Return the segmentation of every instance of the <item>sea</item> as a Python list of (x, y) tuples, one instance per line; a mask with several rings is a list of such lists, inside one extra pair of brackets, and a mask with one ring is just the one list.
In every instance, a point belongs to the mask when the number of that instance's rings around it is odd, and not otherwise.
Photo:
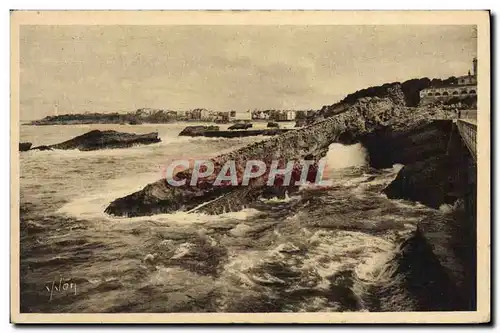
[(325, 178), (331, 180), (330, 186), (307, 184), (284, 198), (261, 199), (238, 212), (210, 215), (181, 212), (142, 217), (126, 218), (109, 216), (103, 213), (108, 204), (115, 199), (139, 190), (162, 177), (164, 170), (172, 160), (206, 158), (237, 149), (267, 137), (224, 138), (179, 137), (178, 133), (188, 124), (176, 124), (20, 126), (20, 141), (41, 145), (56, 144), (95, 129), (139, 133), (158, 132), (162, 142), (155, 144), (94, 151), (62, 150), (21, 152), (20, 157), (20, 298), (21, 312), (41, 313), (192, 312), (328, 312), (351, 311), (409, 311), (418, 309), (416, 298), (405, 286), (404, 277), (399, 276), (397, 257), (403, 244), (414, 232), (419, 221), (425, 218), (445, 219), (451, 208), (432, 209), (415, 202), (389, 199), (381, 192), (396, 176), (402, 165), (380, 170), (371, 168), (365, 149), (359, 144), (351, 145), (332, 144), (326, 157)]

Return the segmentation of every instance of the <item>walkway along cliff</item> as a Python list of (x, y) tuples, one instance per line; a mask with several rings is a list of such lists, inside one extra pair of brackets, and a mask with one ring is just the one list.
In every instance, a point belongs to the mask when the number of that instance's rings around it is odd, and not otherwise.
[[(330, 144), (336, 142), (347, 144), (359, 142), (367, 149), (371, 166), (375, 168), (386, 168), (398, 163), (405, 165), (394, 180), (383, 191), (389, 198), (413, 200), (437, 209), (446, 204), (455, 206), (455, 221), (421, 221), (413, 236), (401, 245), (401, 249), (396, 258), (399, 264), (395, 275), (402, 274), (411, 291), (418, 296), (421, 309), (449, 310), (454, 309), (471, 310), (475, 308), (476, 176), (476, 164), (469, 151), (462, 141), (451, 115), (438, 107), (430, 105), (420, 107), (410, 106), (407, 95), (398, 83), (384, 86), (382, 96), (364, 97), (348, 103), (343, 103), (327, 108), (327, 118), (312, 123), (304, 128), (288, 132), (212, 159), (218, 171), (227, 160), (235, 159), (238, 170), (243, 170), (247, 160), (262, 160), (267, 164), (276, 159), (288, 161), (304, 159), (318, 162), (326, 153)], [(173, 212), (179, 210), (212, 214), (238, 210), (268, 192), (279, 192), (285, 189), (276, 186), (272, 188), (266, 187), (264, 179), (253, 179), (248, 186), (212, 186), (216, 175), (198, 181), (196, 186), (172, 187), (165, 179), (161, 179), (130, 195), (114, 200), (106, 209), (107, 214), (119, 216), (139, 216)], [(182, 178), (190, 179), (192, 168), (176, 175)], [(412, 90), (411, 99), (416, 94)]]

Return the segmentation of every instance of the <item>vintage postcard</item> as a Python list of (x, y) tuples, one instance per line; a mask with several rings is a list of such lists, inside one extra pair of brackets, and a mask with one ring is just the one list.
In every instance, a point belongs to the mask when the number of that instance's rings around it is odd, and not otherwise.
[(17, 323), (489, 323), (490, 319), (490, 12), (481, 11), (11, 11), (11, 321)]

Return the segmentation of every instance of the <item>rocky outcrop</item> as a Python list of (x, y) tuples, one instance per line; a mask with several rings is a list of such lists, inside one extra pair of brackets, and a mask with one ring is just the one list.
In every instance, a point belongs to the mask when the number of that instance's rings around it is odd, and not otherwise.
[(230, 130), (245, 130), (249, 128), (251, 128), (254, 126), (250, 123), (238, 123), (234, 124), (227, 128)]
[(136, 134), (119, 132), (111, 130), (104, 131), (94, 130), (58, 144), (47, 146), (39, 146), (31, 149), (41, 150), (62, 149), (66, 150), (71, 149), (77, 149), (82, 151), (86, 151), (102, 149), (119, 148), (125, 148), (141, 144), (150, 144), (160, 142), (161, 140), (156, 132), (145, 134)]
[(50, 146), (44, 145), (39, 145), (41, 146), (37, 146), (30, 149), (33, 150), (37, 150), (44, 151), (53, 150)]
[(397, 176), (383, 191), (389, 198), (416, 201), (433, 208), (437, 209), (446, 204), (454, 207), (451, 213), (431, 219), (427, 218), (419, 222), (416, 231), (401, 247), (394, 279), (404, 281), (407, 289), (415, 296), (420, 310), (438, 310), (442, 311), (457, 310), (476, 310), (475, 290), (476, 270), (475, 252), (476, 248), (476, 164), (462, 140), (454, 123), (450, 120), (435, 120), (420, 125), (393, 131), (382, 129), (361, 137), (360, 140), (367, 149), (372, 167), (385, 168), (397, 163), (405, 164)]
[(23, 143), (19, 143), (19, 151), (22, 152), (30, 150), (30, 149), (32, 145), (32, 143), (30, 142), (21, 142)]
[[(272, 160), (286, 161), (303, 159), (317, 161), (326, 154), (329, 145), (334, 142), (349, 143), (361, 142), (368, 152), (370, 163), (374, 168), (388, 168), (398, 163), (405, 164), (396, 177), (383, 191), (390, 198), (416, 201), (437, 209), (444, 204), (456, 205), (453, 215), (438, 215), (433, 219), (428, 218), (419, 222), (416, 232), (401, 245), (401, 250), (394, 260), (398, 263), (391, 278), (405, 285), (406, 290), (416, 296), (418, 310), (474, 310), (476, 306), (475, 291), (476, 271), (475, 260), (476, 238), (476, 166), (467, 149), (463, 144), (455, 126), (451, 120), (452, 114), (432, 106), (418, 107), (408, 107), (407, 97), (399, 85), (390, 85), (385, 88), (386, 97), (363, 97), (349, 104), (338, 105), (329, 110), (334, 114), (324, 119), (326, 112), (320, 113), (309, 125), (213, 158), (216, 175), (227, 160), (235, 160), (239, 181), (246, 160), (260, 160), (269, 165)], [(144, 189), (114, 201), (106, 208), (106, 213), (121, 216), (134, 216), (173, 212), (177, 210), (215, 214), (240, 209), (257, 198), (276, 191), (295, 190), (278, 185), (267, 187), (265, 177), (255, 179), (247, 186), (213, 185), (215, 175), (198, 181), (195, 186), (172, 187), (163, 179), (148, 185)], [(190, 180), (193, 169), (177, 173), (176, 178)], [(296, 179), (299, 167), (291, 178)], [(314, 168), (309, 177), (315, 178)]]
[(20, 151), (33, 150), (38, 150), (43, 151), (57, 149), (69, 150), (70, 149), (77, 149), (82, 151), (86, 151), (102, 149), (119, 148), (127, 148), (135, 145), (156, 143), (161, 141), (156, 132), (145, 134), (136, 134), (119, 132), (111, 130), (104, 131), (94, 130), (58, 144), (50, 145), (42, 145), (31, 148), (32, 143), (20, 143), (19, 147)]
[(370, 159), (371, 166), (375, 168), (388, 168), (395, 164), (401, 164), (408, 165), (432, 157), (445, 154), (447, 150), (451, 131), (452, 131), (452, 121), (448, 120), (436, 120), (431, 122), (425, 122), (416, 125), (409, 128), (405, 126), (401, 128), (382, 128), (366, 135), (354, 139), (362, 144), (367, 149)]
[(236, 131), (232, 130), (224, 131), (204, 131), (195, 136), (213, 137), (226, 138), (234, 138), (254, 136), (272, 136), (279, 135), (283, 133), (287, 132), (291, 129), (260, 129), (256, 130), (248, 130)]
[(423, 89), (427, 88), (432, 85), (439, 85), (444, 81), (437, 79), (422, 78), (408, 80), (402, 83), (396, 82), (388, 83), (378, 86), (374, 86), (357, 91), (348, 95), (338, 103), (323, 106), (314, 116), (307, 119), (307, 123), (311, 123), (318, 120), (318, 118), (327, 118), (346, 111), (348, 108), (362, 98), (388, 98), (392, 99), (394, 103), (411, 107), (418, 107), (420, 100), (419, 92)]
[(464, 181), (463, 175), (474, 163), (469, 152), (462, 142), (455, 125), (449, 120), (437, 120), (426, 124), (415, 126), (407, 131), (389, 131), (383, 129), (362, 137), (360, 141), (368, 151), (371, 165), (376, 168), (386, 168), (398, 163), (404, 165), (393, 182), (384, 189), (384, 193), (390, 198), (405, 199), (419, 202), (434, 208), (439, 208), (443, 204), (453, 204), (458, 198), (463, 198), (470, 184)]
[(116, 112), (110, 113), (95, 113), (73, 114), (65, 114), (53, 116), (48, 116), (42, 119), (33, 121), (29, 124), (34, 125), (52, 125), (97, 124), (125, 124), (136, 125), (144, 123), (169, 123), (175, 121), (177, 117), (176, 111), (144, 108), (136, 111), (125, 113), (120, 113)]
[(219, 131), (219, 126), (205, 126), (199, 125), (201, 126), (188, 126), (182, 130), (179, 134), (179, 136), (194, 136), (192, 137), (199, 136), (203, 136), (203, 134), (207, 131)]
[[(212, 186), (218, 172), (227, 160), (234, 160), (238, 171), (238, 180), (242, 179), (241, 175), (247, 160), (257, 160), (264, 161), (268, 167), (273, 160), (288, 161), (311, 160), (316, 163), (326, 154), (329, 145), (334, 142), (352, 142), (378, 131), (402, 130), (430, 124), (433, 115), (441, 117), (446, 116), (434, 114), (435, 110), (424, 108), (411, 108), (404, 106), (404, 98), (399, 86), (389, 88), (389, 96), (382, 98), (377, 97), (360, 99), (340, 114), (312, 124), (304, 128), (290, 131), (266, 140), (258, 142), (227, 154), (212, 158), (215, 166), (214, 175), (198, 181), (195, 186), (173, 187), (164, 179), (148, 185), (142, 190), (114, 201), (107, 207), (106, 213), (114, 215), (127, 216), (147, 215), (172, 212), (178, 210), (192, 210), (198, 205), (217, 199), (214, 203), (204, 205), (199, 209), (206, 213), (214, 214), (228, 208), (240, 209), (229, 203), (234, 202), (234, 196), (246, 201), (258, 197), (266, 186), (265, 179), (257, 178), (252, 180), (247, 189), (229, 184), (220, 186)], [(175, 175), (179, 179), (190, 181), (193, 169)], [(296, 172), (301, 169), (296, 165)]]
[(403, 273), (403, 279), (412, 293), (416, 295), (421, 309), (446, 311), (453, 310), (476, 311), (476, 225), (477, 196), (476, 191), (476, 164), (459, 137), (456, 128), (452, 126), (446, 151), (406, 165), (401, 169), (396, 178), (384, 191), (389, 198), (405, 199), (420, 202), (431, 207), (438, 208), (444, 204), (452, 205), (453, 211), (435, 219), (427, 218), (420, 221), (415, 232), (402, 247), (402, 251), (398, 269)]
[(179, 136), (184, 136), (199, 137), (197, 136), (210, 137), (235, 138), (240, 137), (257, 136), (261, 135), (266, 136), (272, 136), (281, 134), (289, 130), (287, 129), (265, 129), (253, 130), (235, 131), (233, 126), (239, 125), (243, 125), (252, 127), (252, 124), (236, 124), (228, 128), (232, 130), (219, 130), (219, 126), (189, 126), (183, 129), (179, 134)]

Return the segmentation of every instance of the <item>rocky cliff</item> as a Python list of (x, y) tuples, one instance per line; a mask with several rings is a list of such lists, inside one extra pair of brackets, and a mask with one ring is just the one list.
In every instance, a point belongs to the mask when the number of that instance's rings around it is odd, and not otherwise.
[[(310, 160), (316, 162), (326, 154), (329, 145), (334, 142), (348, 142), (359, 141), (372, 133), (398, 131), (404, 131), (428, 124), (436, 117), (441, 118), (448, 116), (431, 108), (415, 108), (407, 107), (401, 85), (396, 84), (387, 87), (387, 97), (365, 97), (346, 107), (342, 113), (311, 124), (304, 128), (287, 132), (269, 139), (245, 147), (227, 154), (212, 158), (215, 168), (214, 175), (200, 180), (193, 186), (173, 187), (164, 179), (148, 185), (144, 189), (114, 201), (107, 207), (106, 213), (121, 216), (134, 216), (173, 212), (177, 210), (189, 211), (202, 204), (217, 199), (215, 203), (200, 207), (197, 211), (213, 214), (228, 210), (240, 209), (245, 203), (258, 197), (266, 187), (264, 177), (253, 179), (247, 188), (231, 185), (213, 186), (214, 178), (227, 160), (235, 160), (239, 180), (247, 160), (263, 160), (268, 167), (273, 160), (288, 161)], [(176, 175), (177, 178), (186, 179), (188, 183), (194, 170), (190, 169)], [(231, 205), (235, 197), (240, 197), (241, 205)], [(301, 168), (295, 165), (297, 173)]]
[[(453, 208), (448, 217), (438, 220), (425, 219), (419, 222), (416, 232), (402, 247), (399, 269), (403, 271), (408, 284), (419, 297), (422, 308), (428, 309), (431, 304), (435, 310), (474, 310), (476, 306), (476, 258), (476, 177), (477, 173), (475, 161), (464, 144), (455, 125), (450, 121), (435, 121), (427, 126), (400, 135), (398, 140), (381, 141), (388, 145), (387, 150), (380, 153), (389, 159), (394, 158), (405, 163), (395, 180), (384, 189), (384, 193), (390, 198), (405, 199), (419, 202), (434, 208), (439, 208), (446, 204)], [(402, 150), (392, 150), (400, 144), (412, 153), (411, 142), (415, 142), (415, 157)], [(428, 152), (423, 151), (419, 144), (423, 137), (427, 137)], [(378, 155), (376, 150), (371, 150), (377, 164), (383, 157)], [(424, 268), (428, 273), (422, 275)], [(387, 133), (381, 137), (391, 136)]]

